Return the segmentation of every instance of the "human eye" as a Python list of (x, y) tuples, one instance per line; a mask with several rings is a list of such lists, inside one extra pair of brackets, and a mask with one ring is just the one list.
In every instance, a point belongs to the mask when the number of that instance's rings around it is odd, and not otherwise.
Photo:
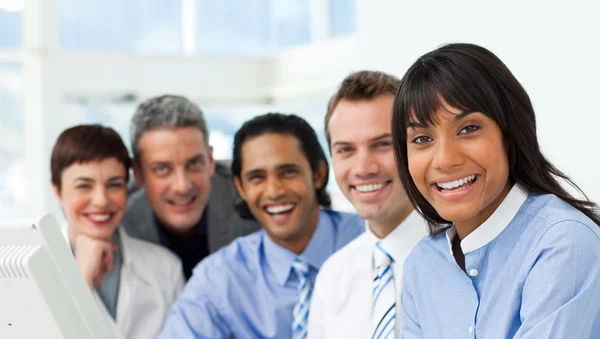
[(381, 141), (374, 144), (375, 148), (380, 149), (387, 149), (391, 147), (392, 146), (392, 142), (390, 141)]
[(337, 146), (335, 153), (341, 155), (350, 153), (352, 149), (350, 146), (339, 146), (338, 148)]
[(153, 173), (160, 177), (164, 176), (168, 174), (169, 169), (167, 166), (163, 165), (161, 165), (154, 167), (152, 170)]
[(476, 125), (470, 125), (463, 127), (459, 132), (459, 134), (469, 134), (474, 132), (480, 129), (480, 127)]
[(120, 183), (110, 183), (108, 186), (109, 188), (114, 189), (121, 189), (125, 187), (125, 185), (126, 184), (118, 182)]
[(290, 169), (285, 169), (283, 172), (283, 176), (286, 177), (294, 177), (297, 172), (297, 170), (292, 168), (288, 168)]
[(191, 160), (188, 164), (188, 168), (193, 171), (198, 171), (203, 169), (204, 167), (204, 160), (200, 158), (199, 158)]
[(74, 187), (78, 190), (83, 191), (90, 190), (92, 186), (89, 184), (81, 184)]
[(256, 184), (260, 183), (263, 179), (264, 178), (260, 175), (253, 175), (248, 177), (248, 181), (251, 183)]
[(426, 136), (418, 136), (416, 137), (411, 139), (410, 142), (414, 144), (421, 145), (425, 144), (433, 140), (430, 137)]

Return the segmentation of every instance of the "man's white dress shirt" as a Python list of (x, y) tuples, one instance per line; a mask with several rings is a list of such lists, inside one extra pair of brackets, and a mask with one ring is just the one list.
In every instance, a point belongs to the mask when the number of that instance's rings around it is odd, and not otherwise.
[(316, 280), (313, 292), (309, 316), (308, 335), (309, 339), (342, 338), (349, 339), (353, 338), (362, 339), (369, 337), (371, 324), (372, 294), (374, 273), (373, 260), (373, 251), (378, 240), (393, 258), (392, 268), (394, 276), (397, 298), (397, 307), (396, 338), (399, 338), (400, 328), (400, 296), (402, 288), (402, 282), (403, 262), (417, 243), (428, 234), (426, 221), (414, 210), (409, 216), (384, 239), (380, 239), (369, 229), (368, 224), (364, 233), (328, 258), (322, 266)]

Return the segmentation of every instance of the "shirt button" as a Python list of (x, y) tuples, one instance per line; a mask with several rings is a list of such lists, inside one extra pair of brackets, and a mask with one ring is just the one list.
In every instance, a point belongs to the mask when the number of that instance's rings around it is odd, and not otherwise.
[(469, 271), (469, 275), (473, 277), (477, 276), (478, 274), (478, 270), (476, 269), (472, 269)]
[(470, 334), (473, 334), (474, 329), (472, 325), (469, 325), (469, 326), (468, 330)]

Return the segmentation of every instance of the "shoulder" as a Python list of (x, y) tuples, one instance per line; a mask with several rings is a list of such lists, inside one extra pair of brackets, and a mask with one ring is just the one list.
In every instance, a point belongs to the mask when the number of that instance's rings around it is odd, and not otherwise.
[(127, 257), (126, 261), (130, 263), (135, 272), (146, 280), (150, 284), (167, 295), (171, 295), (173, 287), (180, 284), (184, 280), (182, 264), (179, 258), (169, 250), (159, 245), (146, 241), (134, 238), (122, 231), (122, 240), (125, 247), (124, 251)]
[[(404, 264), (404, 271), (408, 272), (419, 267), (423, 267), (424, 262), (428, 262), (427, 266), (430, 266), (433, 260), (450, 256), (450, 250), (445, 232), (442, 232), (435, 235), (428, 235), (420, 240), (406, 258)], [(405, 276), (410, 276), (410, 273), (405, 273)]]
[(225, 178), (231, 178), (230, 162), (228, 161), (220, 160), (215, 162), (215, 176), (219, 176)]
[(345, 246), (332, 254), (321, 266), (317, 275), (313, 292), (317, 307), (321, 308), (320, 312), (335, 314), (345, 308), (344, 304), (351, 308), (358, 306), (355, 302), (349, 302), (355, 292), (360, 291), (371, 286), (372, 277), (371, 256), (373, 243), (369, 238), (367, 233), (363, 233)]
[(212, 184), (219, 187), (229, 187), (232, 189), (234, 189), (232, 177), (231, 172), (229, 168), (225, 162), (221, 161), (216, 161), (215, 166), (215, 170), (214, 174), (212, 178)]
[(338, 278), (346, 272), (350, 272), (355, 263), (356, 259), (361, 259), (368, 255), (372, 249), (369, 247), (368, 236), (366, 232), (351, 241), (345, 246), (335, 252), (324, 262), (319, 271), (319, 276), (330, 276)]
[(524, 232), (534, 238), (537, 238), (542, 245), (548, 242), (570, 242), (577, 241), (581, 237), (591, 237), (588, 240), (600, 245), (600, 227), (584, 214), (563, 200), (551, 194), (538, 195), (534, 194), (530, 194), (514, 221), (528, 225)]
[(150, 211), (150, 207), (146, 197), (145, 191), (143, 188), (137, 190), (132, 194), (128, 198), (127, 211), (126, 215), (144, 213)]
[(347, 243), (354, 239), (360, 235), (365, 232), (366, 226), (365, 221), (359, 216), (357, 214), (332, 210), (327, 209), (322, 212), (328, 214), (331, 219), (333, 225), (335, 230), (340, 238)]
[(194, 268), (194, 275), (202, 275), (219, 276), (225, 279), (234, 276), (239, 276), (247, 274), (259, 269), (259, 250), (262, 243), (262, 235), (263, 231), (260, 230), (245, 236), (238, 237), (229, 244), (221, 248), (204, 259)]
[(128, 197), (128, 202), (126, 212), (121, 221), (122, 227), (127, 231), (129, 236), (136, 238), (154, 242), (156, 241), (149, 230), (156, 228), (152, 210), (146, 197), (145, 190), (140, 188)]
[(158, 266), (159, 264), (164, 267), (181, 266), (180, 259), (172, 252), (164, 247), (147, 241), (134, 238), (126, 234), (127, 237), (128, 255), (137, 260), (143, 259), (149, 266)]
[(567, 202), (552, 194), (537, 194), (531, 193), (518, 213), (526, 214), (537, 220), (543, 220), (550, 224), (569, 219), (587, 224), (594, 224), (594, 222), (581, 212), (569, 204)]

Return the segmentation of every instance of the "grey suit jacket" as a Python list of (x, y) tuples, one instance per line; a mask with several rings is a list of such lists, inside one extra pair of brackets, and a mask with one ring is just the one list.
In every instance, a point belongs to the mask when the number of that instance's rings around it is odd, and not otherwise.
[[(233, 208), (234, 200), (237, 196), (230, 171), (223, 163), (217, 161), (215, 173), (211, 181), (212, 185), (208, 203), (210, 207), (208, 211), (207, 230), (209, 252), (211, 253), (228, 244), (237, 237), (249, 234), (261, 228), (257, 221), (242, 220)], [(158, 232), (154, 216), (146, 197), (145, 190), (140, 189), (131, 193), (126, 213), (122, 220), (122, 225), (130, 236), (155, 243), (160, 244)]]

